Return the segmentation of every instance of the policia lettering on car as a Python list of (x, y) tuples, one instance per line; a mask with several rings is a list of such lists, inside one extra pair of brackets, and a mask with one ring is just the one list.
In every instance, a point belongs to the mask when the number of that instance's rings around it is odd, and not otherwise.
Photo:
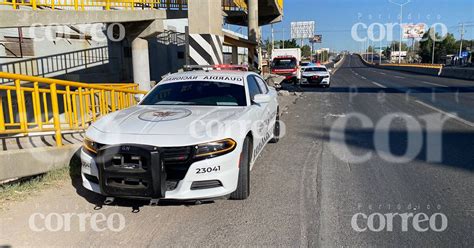
[[(264, 137), (260, 140), (258, 144), (255, 148), (253, 152), (253, 157), (257, 157), (258, 155), (264, 147), (266, 143), (270, 140), (273, 132), (273, 129), (271, 129), (267, 131)], [(265, 119), (262, 126), (267, 127), (269, 126), (271, 121), (275, 118), (278, 112), (279, 111), (273, 111), (267, 119)]]

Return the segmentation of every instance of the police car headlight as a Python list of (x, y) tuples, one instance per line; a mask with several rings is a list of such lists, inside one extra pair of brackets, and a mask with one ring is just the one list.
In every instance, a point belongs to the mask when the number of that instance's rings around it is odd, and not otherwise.
[(88, 151), (96, 155), (99, 148), (99, 144), (90, 139), (86, 137), (84, 140), (83, 145), (84, 148)]
[(235, 149), (236, 145), (236, 142), (232, 139), (229, 138), (227, 139), (196, 145), (195, 148), (195, 153), (194, 158), (197, 159), (202, 159), (211, 158), (223, 155), (231, 152)]

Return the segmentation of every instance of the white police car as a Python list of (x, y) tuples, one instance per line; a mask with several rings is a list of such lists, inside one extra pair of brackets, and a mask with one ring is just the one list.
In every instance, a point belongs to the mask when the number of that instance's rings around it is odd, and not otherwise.
[(330, 81), (331, 77), (330, 72), (324, 65), (317, 64), (319, 65), (313, 65), (302, 68), (302, 79), (300, 82), (301, 85), (312, 85), (326, 87), (330, 87)]
[(215, 70), (205, 71), (201, 70), (177, 73), (168, 76), (155, 86), (136, 106), (107, 115), (96, 122), (87, 130), (83, 148), (81, 154), (83, 187), (112, 199), (116, 197), (131, 198), (193, 200), (218, 198), (229, 195), (231, 199), (246, 199), (250, 192), (250, 171), (256, 159), (268, 142), (277, 142), (280, 134), (279, 111), (276, 90), (268, 86), (259, 75), (248, 71)]

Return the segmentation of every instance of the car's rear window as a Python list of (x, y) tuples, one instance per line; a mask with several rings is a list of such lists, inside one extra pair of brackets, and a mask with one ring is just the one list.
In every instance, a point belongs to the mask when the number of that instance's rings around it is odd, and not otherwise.
[(274, 59), (272, 63), (272, 68), (277, 69), (291, 69), (296, 67), (297, 63), (296, 59), (292, 58), (287, 58), (289, 59)]
[(246, 106), (246, 99), (244, 86), (235, 84), (218, 82), (202, 81), (187, 81), (183, 82), (176, 82), (159, 85), (152, 90), (141, 103), (141, 105), (186, 105), (209, 106)]
[(310, 68), (305, 68), (304, 71), (319, 72), (326, 72), (327, 70), (326, 68), (318, 67), (308, 67)]

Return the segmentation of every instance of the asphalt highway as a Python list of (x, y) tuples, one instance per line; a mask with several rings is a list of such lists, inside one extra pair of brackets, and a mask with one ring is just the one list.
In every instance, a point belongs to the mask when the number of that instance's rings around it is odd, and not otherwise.
[[(87, 192), (76, 183), (44, 192), (16, 205), (12, 211), (0, 213), (0, 244), (35, 246), (159, 246), (216, 246), (349, 247), (474, 247), (474, 82), (404, 73), (366, 67), (356, 55), (347, 57), (332, 78), (331, 88), (302, 88), (303, 95), (287, 110), (282, 119), (286, 125), (286, 134), (278, 144), (268, 144), (251, 173), (251, 197), (244, 201), (219, 200), (198, 205), (178, 203), (164, 203), (157, 206), (148, 206), (146, 202), (119, 201), (116, 205), (97, 207), (104, 200)], [(48, 214), (81, 213), (90, 214), (101, 213), (108, 217), (117, 212), (125, 217), (125, 228), (118, 233), (111, 230), (95, 231), (88, 227), (80, 231), (79, 220), (73, 218), (71, 231), (31, 231), (29, 220), (34, 213)], [(413, 221), (416, 214), (420, 219)], [(437, 125), (441, 119), (444, 125)], [(411, 216), (404, 220), (401, 216)], [(38, 220), (35, 225), (42, 226)]]

